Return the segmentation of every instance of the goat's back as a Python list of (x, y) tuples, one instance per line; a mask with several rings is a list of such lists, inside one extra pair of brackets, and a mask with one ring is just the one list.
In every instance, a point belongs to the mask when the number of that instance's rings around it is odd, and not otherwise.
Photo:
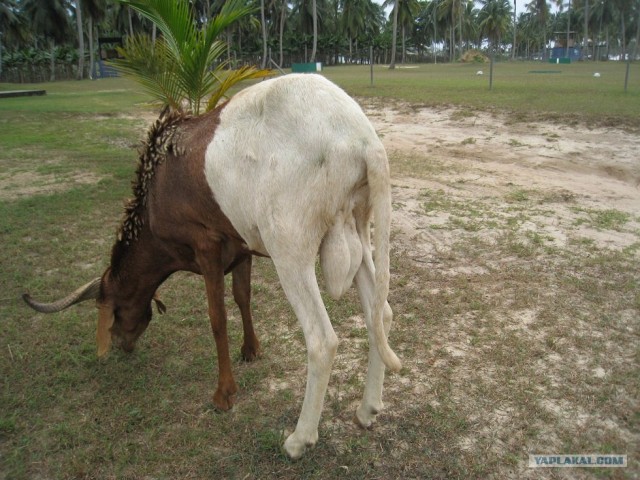
[(366, 192), (357, 192), (367, 188), (367, 162), (372, 159), (387, 164), (384, 149), (370, 123), (356, 102), (338, 87), (319, 75), (301, 74), (282, 77), (262, 82), (239, 93), (222, 109), (219, 125), (206, 153), (206, 171), (207, 179), (223, 211), (252, 250), (268, 254), (262, 239), (267, 230), (290, 231), (299, 237), (300, 242), (317, 246), (340, 210), (352, 208), (354, 199), (368, 199)]

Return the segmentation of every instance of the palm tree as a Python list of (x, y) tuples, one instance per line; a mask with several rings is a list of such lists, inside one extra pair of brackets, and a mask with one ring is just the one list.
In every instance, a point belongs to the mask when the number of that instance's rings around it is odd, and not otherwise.
[(30, 24), (33, 32), (43, 36), (48, 43), (50, 54), (50, 81), (55, 81), (55, 49), (56, 43), (62, 43), (68, 38), (69, 28), (69, 23), (64, 0), (25, 0), (23, 5), (24, 13)]
[(340, 21), (340, 28), (344, 34), (348, 37), (349, 47), (349, 57), (352, 58), (352, 46), (355, 39), (357, 51), (358, 37), (368, 30), (370, 33), (378, 28), (377, 10), (371, 0), (342, 0), (341, 5), (342, 9)]
[(392, 40), (391, 61), (388, 69), (395, 69), (396, 52), (397, 44), (396, 45), (397, 39), (398, 13), (400, 0), (394, 0), (393, 17), (393, 29)]
[(318, 32), (318, 19), (317, 0), (312, 0), (312, 7), (313, 29), (313, 35), (312, 52), (310, 62), (315, 62), (316, 52), (317, 52)]
[(89, 53), (89, 60), (90, 66), (89, 71), (89, 75), (93, 80), (93, 71), (95, 63), (94, 52), (94, 23), (100, 22), (105, 16), (107, 7), (106, 0), (82, 0), (83, 16), (87, 18), (88, 27)]
[(260, 0), (260, 5), (261, 21), (263, 52), (261, 64), (261, 68), (264, 69), (266, 68), (267, 56), (267, 29), (265, 11), (265, 0)]
[(466, 11), (466, 0), (441, 0), (438, 7), (440, 11), (439, 15), (441, 19), (445, 19), (449, 27), (450, 47), (450, 57), (452, 61), (455, 57), (456, 37), (455, 33), (457, 25), (459, 33), (457, 46), (458, 44), (459, 54), (462, 50), (462, 28), (463, 20), (462, 18)]
[(511, 5), (509, 0), (481, 0), (482, 5), (478, 17), (480, 29), (490, 42), (494, 49), (501, 43), (502, 37), (510, 30), (511, 14)]
[(283, 54), (284, 34), (285, 23), (287, 15), (288, 9), (288, 0), (280, 0), (281, 5), (279, 30), (279, 65), (282, 66), (284, 58)]
[(15, 0), (4, 0), (0, 5), (0, 75), (2, 72), (2, 54), (3, 40), (7, 43), (12, 43), (17, 44), (21, 43), (27, 39), (28, 33), (25, 20), (18, 8), (18, 5)]
[(398, 22), (401, 27), (402, 33), (402, 54), (401, 63), (405, 64), (406, 47), (405, 49), (406, 33), (407, 28), (411, 30), (412, 29), (415, 17), (419, 9), (419, 5), (417, 0), (400, 0), (399, 5), (398, 18)]
[(84, 56), (85, 58), (84, 39), (83, 25), (82, 14), (82, 4), (81, 0), (75, 0), (75, 7), (76, 25), (77, 29), (79, 50), (78, 53), (78, 66), (77, 79), (81, 81), (84, 77)]
[(549, 6), (546, 0), (532, 0), (527, 7), (529, 11), (533, 14), (535, 18), (539, 28), (543, 36), (542, 46), (543, 52), (542, 59), (546, 61), (547, 49), (546, 47), (547, 43), (547, 23), (549, 16)]
[(246, 7), (244, 0), (228, 0), (214, 18), (198, 29), (189, 4), (186, 0), (119, 0), (157, 25), (164, 36), (153, 44), (147, 35), (139, 35), (128, 38), (124, 48), (125, 59), (113, 62), (121, 71), (137, 80), (151, 95), (173, 109), (181, 111), (187, 110), (198, 116), (204, 97), (210, 96), (206, 110), (212, 109), (231, 86), (244, 79), (265, 77), (271, 72), (248, 67), (224, 73), (220, 64), (211, 72), (210, 68), (226, 51), (226, 44), (218, 39), (229, 25), (253, 11), (251, 7)]

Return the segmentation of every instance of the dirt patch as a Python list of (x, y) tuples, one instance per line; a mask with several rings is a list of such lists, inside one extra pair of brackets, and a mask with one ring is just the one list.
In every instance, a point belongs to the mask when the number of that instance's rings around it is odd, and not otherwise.
[[(614, 248), (625, 248), (638, 241), (637, 235), (640, 200), (640, 164), (637, 160), (637, 153), (640, 149), (640, 137), (612, 128), (593, 129), (549, 123), (511, 124), (508, 118), (480, 112), (469, 112), (452, 109), (439, 110), (417, 109), (412, 106), (400, 104), (381, 109), (379, 105), (365, 103), (365, 108), (390, 155), (394, 180), (394, 201), (397, 206), (394, 222), (402, 237), (397, 243), (400, 248), (409, 245), (417, 252), (446, 249), (452, 238), (447, 232), (436, 228), (450, 221), (450, 212), (424, 212), (425, 192), (441, 192), (448, 202), (491, 203), (491, 215), (503, 217), (516, 206), (531, 201), (538, 202), (542, 211), (545, 203), (553, 209), (553, 216), (545, 214), (523, 227), (530, 230), (541, 230), (562, 245), (572, 238), (590, 238), (598, 244)], [(622, 211), (629, 216), (623, 231), (605, 232), (584, 218), (586, 211)]]
[(91, 172), (87, 172), (61, 175), (53, 174), (42, 174), (34, 172), (16, 171), (10, 171), (0, 174), (0, 200), (13, 200), (36, 195), (45, 195), (65, 191), (79, 185), (89, 185), (98, 183), (102, 177)]

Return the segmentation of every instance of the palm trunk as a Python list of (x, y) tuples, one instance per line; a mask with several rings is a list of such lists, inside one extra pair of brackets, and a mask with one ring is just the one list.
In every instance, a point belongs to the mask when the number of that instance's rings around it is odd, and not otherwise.
[(406, 53), (405, 44), (405, 27), (403, 24), (402, 29), (402, 52), (401, 63), (404, 64), (405, 64), (405, 57)]
[[(637, 58), (638, 44), (640, 41), (640, 9), (639, 7), (637, 11), (638, 11), (636, 20), (636, 24), (637, 26), (635, 39), (636, 39), (633, 51), (633, 55), (630, 59), (634, 60)], [(640, 3), (638, 6), (640, 7)]]
[(624, 14), (621, 14), (620, 17), (621, 29), (622, 39), (622, 43), (621, 47), (622, 47), (621, 55), (620, 57), (621, 61), (625, 61), (626, 48), (625, 27), (625, 18)]
[(283, 64), (283, 44), (284, 28), (286, 9), (287, 4), (286, 0), (281, 0), (282, 4), (281, 13), (280, 23), (279, 40), (279, 64), (282, 68)]
[(77, 80), (82, 80), (84, 76), (84, 57), (85, 53), (84, 48), (84, 37), (82, 23), (82, 19), (81, 0), (76, 0), (76, 21), (78, 33), (79, 51), (78, 69), (77, 76)]
[(133, 23), (131, 9), (130, 7), (127, 7), (128, 15), (129, 31), (129, 35), (133, 37), (134, 34), (133, 29)]
[(265, 17), (265, 7), (264, 0), (261, 0), (260, 4), (261, 16), (262, 34), (263, 52), (261, 66), (262, 70), (266, 68), (267, 60), (267, 33)]
[(315, 62), (317, 47), (318, 32), (317, 17), (317, 4), (316, 0), (313, 0), (312, 5), (313, 29), (313, 38), (312, 51), (311, 55), (310, 62)]
[(93, 31), (93, 18), (90, 16), (88, 20), (88, 28), (89, 50), (89, 59), (90, 63), (89, 72), (89, 78), (93, 80), (94, 78), (94, 69), (95, 59), (94, 54)]
[(584, 32), (583, 47), (581, 50), (581, 55), (585, 61), (585, 55), (588, 51), (588, 27), (589, 5), (589, 0), (585, 0), (584, 21)]
[(391, 59), (389, 69), (395, 69), (396, 48), (397, 26), (397, 22), (399, 6), (399, 0), (395, 0), (394, 13), (393, 25), (392, 44)]
[(51, 82), (55, 81), (55, 44), (53, 40), (50, 40), (50, 80)]

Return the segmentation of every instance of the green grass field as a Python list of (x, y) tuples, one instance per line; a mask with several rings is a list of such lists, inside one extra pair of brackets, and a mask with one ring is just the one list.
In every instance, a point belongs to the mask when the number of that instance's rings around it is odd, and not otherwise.
[[(615, 62), (601, 63), (581, 63), (561, 65), (528, 62), (524, 63), (497, 63), (494, 68), (493, 88), (489, 91), (489, 64), (467, 64), (425, 65), (401, 67), (394, 71), (381, 66), (374, 67), (374, 87), (370, 88), (370, 68), (366, 66), (345, 68), (337, 67), (326, 69), (326, 75), (355, 95), (395, 98), (412, 103), (430, 106), (453, 105), (477, 109), (513, 112), (518, 117), (525, 120), (545, 118), (567, 121), (584, 121), (601, 124), (627, 124), (636, 128), (640, 125), (640, 64), (631, 65), (627, 93), (624, 92), (625, 64)], [(483, 71), (483, 76), (475, 75), (479, 69)], [(592, 77), (595, 72), (602, 74), (599, 78)], [(549, 71), (559, 73), (531, 73)]]
[[(390, 341), (408, 366), (388, 381), (387, 407), (375, 429), (362, 432), (350, 419), (361, 394), (366, 363), (366, 332), (351, 321), (361, 310), (353, 290), (341, 302), (325, 301), (342, 344), (322, 416), (319, 445), (298, 462), (289, 462), (280, 449), (286, 431), (293, 430), (302, 400), (306, 370), (303, 338), (268, 259), (255, 259), (252, 306), (264, 356), (251, 364), (240, 361), (241, 329), (238, 308), (228, 299), (234, 372), (240, 391), (232, 412), (216, 412), (211, 402), (217, 375), (215, 349), (208, 321), (203, 282), (198, 276), (180, 273), (170, 278), (160, 291), (169, 313), (156, 317), (132, 355), (113, 350), (103, 361), (95, 357), (96, 308), (89, 302), (49, 317), (29, 310), (19, 296), (27, 291), (44, 300), (59, 297), (102, 273), (106, 266), (137, 161), (136, 148), (156, 110), (134, 84), (124, 78), (36, 85), (47, 90), (47, 96), (0, 99), (0, 320), (0, 479), (28, 479), (379, 478), (484, 478), (514, 475), (527, 450), (548, 445), (550, 430), (563, 452), (629, 453), (630, 459), (638, 442), (598, 426), (561, 424), (542, 405), (549, 403), (594, 417), (611, 411), (637, 437), (640, 425), (637, 336), (639, 311), (638, 242), (624, 251), (609, 251), (584, 240), (560, 250), (530, 232), (521, 238), (516, 226), (549, 213), (570, 200), (512, 186), (509, 195), (477, 203), (458, 200), (439, 191), (421, 190), (419, 204), (425, 215), (446, 211), (457, 240), (434, 268), (425, 270), (400, 252), (393, 252), (391, 301), (397, 319)], [(594, 123), (637, 131), (640, 126), (640, 65), (632, 65), (628, 94), (623, 93), (624, 66), (612, 63), (589, 65), (497, 64), (493, 91), (488, 91), (488, 66), (426, 65), (392, 72), (376, 67), (374, 88), (369, 87), (368, 67), (330, 68), (324, 73), (354, 95), (425, 105), (506, 112), (515, 120), (542, 119)], [(575, 216), (595, 229), (640, 233), (629, 226), (640, 219), (611, 209), (581, 210), (575, 207)], [(590, 352), (589, 368), (601, 365), (610, 373), (605, 382), (582, 378), (575, 364), (560, 364), (549, 370), (552, 378), (539, 378), (538, 366), (549, 357), (573, 359), (576, 351)], [(392, 165), (423, 179), (460, 173), (450, 165), (427, 165), (419, 159), (391, 158)], [(513, 312), (538, 311), (535, 339), (509, 327)], [(476, 373), (465, 379), (457, 373), (466, 360), (449, 355), (446, 347), (462, 339), (476, 353), (465, 367)], [(452, 278), (441, 271), (469, 261), (486, 262), (487, 277), (473, 274)], [(594, 478), (634, 478), (639, 467), (635, 459), (629, 468), (579, 472)], [(499, 430), (486, 432), (484, 411), (510, 419)], [(488, 226), (501, 229), (496, 244), (490, 246), (477, 233)], [(561, 74), (528, 74), (535, 69), (559, 69)], [(463, 188), (465, 180), (446, 180), (448, 188)], [(589, 324), (605, 333), (603, 337), (588, 336)], [(3, 84), (0, 89), (24, 87)]]

